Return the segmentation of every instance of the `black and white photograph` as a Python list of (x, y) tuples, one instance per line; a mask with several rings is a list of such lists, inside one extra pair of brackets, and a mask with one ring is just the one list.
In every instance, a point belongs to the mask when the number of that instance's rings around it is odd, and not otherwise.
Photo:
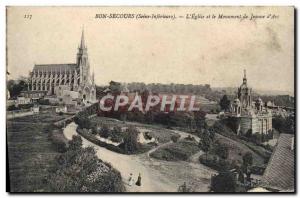
[(6, 65), (5, 69), (6, 127), (6, 191), (12, 193), (206, 193), (296, 193), (296, 83), (295, 24), (296, 8), (292, 6), (96, 6), (13, 6), (6, 6)]

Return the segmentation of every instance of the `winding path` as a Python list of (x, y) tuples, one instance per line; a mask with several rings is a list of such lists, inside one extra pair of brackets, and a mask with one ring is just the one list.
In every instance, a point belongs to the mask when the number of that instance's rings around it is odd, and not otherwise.
[[(126, 185), (127, 191), (132, 192), (176, 192), (179, 185), (180, 185), (186, 182), (196, 187), (195, 191), (204, 192), (208, 191), (208, 187), (210, 183), (210, 176), (215, 173), (215, 171), (201, 164), (197, 163), (179, 161), (175, 162), (164, 161), (155, 159), (149, 157), (150, 153), (155, 151), (158, 147), (151, 150), (146, 153), (137, 155), (128, 155), (120, 154), (94, 144), (82, 137), (84, 147), (93, 146), (97, 154), (98, 158), (111, 164), (115, 168), (119, 170), (124, 181), (127, 185), (127, 180), (131, 172), (135, 180), (136, 180), (139, 173), (141, 173), (142, 179), (142, 185), (140, 186), (133, 185), (133, 186)], [(68, 124), (64, 130), (65, 137), (70, 140), (73, 135), (78, 135), (76, 131), (77, 125), (73, 122)], [(179, 131), (173, 131), (181, 134), (184, 137), (189, 134)], [(160, 147), (171, 143), (170, 142), (165, 143), (159, 146)]]

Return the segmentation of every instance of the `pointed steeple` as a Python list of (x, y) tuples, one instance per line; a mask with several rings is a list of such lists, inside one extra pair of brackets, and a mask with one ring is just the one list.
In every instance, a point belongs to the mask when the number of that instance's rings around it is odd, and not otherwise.
[(80, 46), (81, 50), (82, 49), (86, 48), (85, 44), (84, 35), (84, 26), (82, 29), (81, 41)]
[(246, 70), (244, 68), (244, 75), (243, 80), (243, 84), (246, 84), (247, 82), (246, 74)]
[(95, 81), (94, 80), (94, 70), (93, 68), (92, 79), (92, 83), (94, 86)]

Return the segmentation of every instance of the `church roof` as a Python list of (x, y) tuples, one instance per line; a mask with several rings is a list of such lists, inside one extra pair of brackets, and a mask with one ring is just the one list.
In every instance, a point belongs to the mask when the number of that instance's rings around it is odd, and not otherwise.
[(69, 70), (75, 70), (77, 68), (77, 64), (39, 64), (34, 66), (33, 71), (39, 70), (40, 71), (57, 71), (62, 70), (60, 71)]

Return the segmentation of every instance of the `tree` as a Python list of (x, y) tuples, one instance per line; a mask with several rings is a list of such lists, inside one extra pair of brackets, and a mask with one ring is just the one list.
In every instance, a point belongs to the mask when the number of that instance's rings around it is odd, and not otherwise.
[(273, 127), (281, 133), (287, 133), (294, 134), (295, 130), (295, 117), (294, 115), (290, 115), (286, 117), (278, 116), (273, 117), (272, 121), (273, 125)]
[(217, 175), (212, 177), (211, 180), (211, 190), (214, 192), (235, 192), (236, 190), (236, 179), (235, 174), (229, 171), (224, 171), (226, 172), (221, 172)]
[(7, 84), (7, 87), (9, 91), (11, 99), (12, 98), (14, 98), (20, 95), (21, 91), (27, 90), (28, 84), (27, 85), (27, 80), (25, 79), (21, 79), (19, 80), (9, 80)]
[(205, 129), (207, 128), (207, 124), (205, 120), (206, 114), (204, 111), (197, 111), (195, 112), (194, 113), (194, 119), (196, 124), (197, 130)]
[(82, 146), (82, 140), (81, 136), (75, 135), (73, 135), (72, 138), (73, 139), (69, 141), (69, 149), (73, 150), (77, 150), (81, 148)]
[(203, 130), (202, 135), (201, 133), (199, 144), (199, 148), (205, 152), (206, 156), (206, 161), (207, 159), (207, 154), (211, 146), (212, 142), (212, 141), (209, 134), (208, 130)]
[(121, 83), (113, 81), (110, 81), (109, 86), (109, 88), (113, 94), (113, 95), (118, 94), (121, 92)]
[(253, 162), (253, 157), (251, 152), (246, 152), (244, 156), (243, 157), (243, 164), (245, 167), (252, 166)]
[(221, 110), (228, 111), (230, 108), (230, 101), (227, 96), (228, 95), (224, 95), (220, 101), (219, 106), (220, 104)]
[(99, 133), (100, 136), (104, 138), (108, 138), (109, 137), (111, 133), (109, 127), (108, 126), (104, 124), (101, 128), (101, 129)]
[(217, 142), (214, 144), (215, 150), (216, 155), (217, 155), (221, 158), (225, 160), (226, 159), (227, 159), (229, 155), (229, 151), (228, 147), (224, 144)]
[(86, 112), (81, 112), (79, 113), (75, 116), (74, 121), (79, 127), (83, 129), (85, 128), (87, 129), (91, 128), (91, 124), (88, 113)]
[(135, 127), (130, 126), (125, 132), (122, 146), (127, 153), (133, 153), (139, 149), (140, 147), (140, 143), (138, 141), (138, 133), (139, 133)]
[(115, 142), (121, 142), (123, 139), (123, 135), (122, 128), (119, 126), (115, 126), (112, 131), (111, 134), (111, 140)]

